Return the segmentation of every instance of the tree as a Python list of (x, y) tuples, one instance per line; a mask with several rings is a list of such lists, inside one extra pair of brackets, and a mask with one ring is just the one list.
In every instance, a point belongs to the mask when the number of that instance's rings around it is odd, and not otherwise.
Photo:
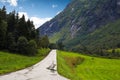
[(27, 26), (26, 25), (27, 29), (27, 36), (29, 40), (31, 39), (35, 39), (36, 37), (36, 30), (33, 24), (33, 22), (28, 19), (27, 24), (26, 22)]
[(5, 41), (7, 29), (7, 22), (5, 22), (5, 21), (0, 19), (0, 49), (6, 48), (5, 47)]
[(27, 55), (32, 56), (36, 55), (37, 51), (37, 45), (35, 41), (36, 40), (31, 40), (28, 42), (27, 49)]
[(18, 23), (18, 27), (17, 28), (18, 34), (19, 36), (23, 36), (27, 38), (28, 35), (27, 34), (28, 31), (26, 22), (25, 21), (25, 16), (23, 14), (22, 18), (19, 19)]
[(7, 48), (8, 50), (13, 52), (17, 51), (15, 39), (12, 33), (8, 33), (7, 38)]
[(18, 48), (18, 52), (22, 54), (25, 54), (25, 56), (27, 52), (27, 48), (28, 40), (27, 41), (26, 37), (22, 36), (20, 37), (19, 38), (17, 44)]
[(48, 48), (49, 44), (49, 40), (47, 36), (48, 35), (46, 35), (42, 37), (40, 41), (41, 41), (40, 44), (41, 42), (41, 47), (46, 48)]
[(27, 33), (28, 37), (27, 35), (28, 40), (31, 39), (31, 23), (29, 19), (28, 19), (27, 23), (27, 27), (28, 31)]
[(119, 44), (118, 42), (117, 47), (120, 48), (120, 43)]
[(8, 31), (9, 32), (14, 32), (15, 28), (16, 19), (15, 18), (15, 11), (12, 12), (8, 14), (7, 22), (8, 24), (8, 29), (7, 27)]
[[(34, 22), (29, 20), (29, 18), (27, 22), (25, 19), (25, 18), (24, 14), (20, 19), (19, 16), (18, 12), (17, 14), (15, 10), (11, 12), (8, 14), (6, 13), (6, 9), (4, 5), (3, 8), (0, 8), (0, 48), (1, 50), (6, 49), (13, 52), (17, 52), (22, 54), (26, 54), (26, 56), (28, 52), (29, 55), (33, 55), (36, 54), (37, 50), (37, 46), (36, 41), (38, 44), (39, 38), (39, 34), (37, 33), (39, 33), (35, 28), (34, 24), (32, 23)], [(43, 43), (48, 43), (46, 44), (43, 45), (46, 47), (48, 47), (48, 44), (49, 46), (48, 42), (47, 37), (44, 37)], [(30, 51), (27, 51), (28, 50)]]
[(115, 49), (112, 49), (112, 53), (114, 54), (116, 52)]
[(50, 43), (49, 46), (50, 49), (56, 49), (57, 47), (58, 46), (54, 43)]
[(0, 9), (0, 18), (5, 21), (6, 21), (6, 9), (4, 5), (2, 9)]
[(63, 50), (64, 46), (62, 41), (59, 41), (57, 44), (57, 48), (61, 50)]

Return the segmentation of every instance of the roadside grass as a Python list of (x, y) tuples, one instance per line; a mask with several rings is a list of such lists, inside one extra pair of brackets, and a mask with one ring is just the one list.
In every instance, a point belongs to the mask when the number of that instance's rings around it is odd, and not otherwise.
[(5, 52), (0, 52), (0, 74), (3, 74), (11, 72), (25, 68), (33, 65), (34, 64), (35, 64), (41, 60), (47, 55), (50, 50), (51, 49), (39, 49), (38, 52), (37, 56), (33, 56), (31, 57), (22, 55), (16, 54)]
[(94, 57), (87, 56), (75, 53), (70, 52), (58, 51), (57, 52), (57, 57), (58, 65), (57, 63), (58, 67), (58, 73), (70, 79), (71, 80), (119, 80), (120, 78), (120, 59), (109, 59)]

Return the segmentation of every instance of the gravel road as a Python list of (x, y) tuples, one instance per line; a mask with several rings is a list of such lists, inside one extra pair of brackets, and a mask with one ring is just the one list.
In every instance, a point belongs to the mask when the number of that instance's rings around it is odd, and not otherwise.
[[(46, 68), (48, 67), (53, 63), (57, 65), (56, 56), (56, 50), (52, 50), (47, 57), (35, 65), (31, 67), (18, 71), (14, 72), (4, 75), (0, 76), (0, 80), (69, 80), (61, 76), (57, 73), (57, 71), (52, 71)], [(54, 69), (56, 70), (57, 68), (57, 67), (56, 65)]]

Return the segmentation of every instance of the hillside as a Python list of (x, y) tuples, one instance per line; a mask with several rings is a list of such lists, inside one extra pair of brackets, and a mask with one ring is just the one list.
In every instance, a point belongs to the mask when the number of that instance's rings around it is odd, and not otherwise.
[(64, 49), (66, 50), (79, 51), (83, 50), (83, 46), (88, 49), (91, 50), (96, 50), (96, 48), (110, 49), (113, 48), (120, 47), (120, 8), (120, 0), (72, 0), (62, 12), (56, 16), (50, 21), (40, 26), (39, 30), (41, 35), (48, 35), (52, 43), (61, 42), (65, 43), (64, 44)]

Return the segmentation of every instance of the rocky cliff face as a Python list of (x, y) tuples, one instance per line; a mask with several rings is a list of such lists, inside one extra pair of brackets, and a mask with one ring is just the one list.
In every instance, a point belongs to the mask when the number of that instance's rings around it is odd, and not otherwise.
[[(65, 11), (63, 11), (50, 21), (44, 24), (39, 28), (41, 36), (42, 35), (47, 35), (52, 39), (56, 38), (53, 36), (58, 36), (58, 37), (60, 41), (62, 37), (63, 42), (69, 45), (68, 40), (73, 40), (84, 35), (86, 35), (86, 36), (91, 33), (93, 33), (93, 32), (109, 23), (117, 21), (119, 18), (120, 20), (120, 0), (72, 0), (70, 4), (63, 10)], [(77, 45), (81, 38), (78, 38), (76, 42), (77, 42), (76, 45)], [(54, 34), (62, 34), (59, 36)], [(75, 42), (73, 43), (75, 44)]]

